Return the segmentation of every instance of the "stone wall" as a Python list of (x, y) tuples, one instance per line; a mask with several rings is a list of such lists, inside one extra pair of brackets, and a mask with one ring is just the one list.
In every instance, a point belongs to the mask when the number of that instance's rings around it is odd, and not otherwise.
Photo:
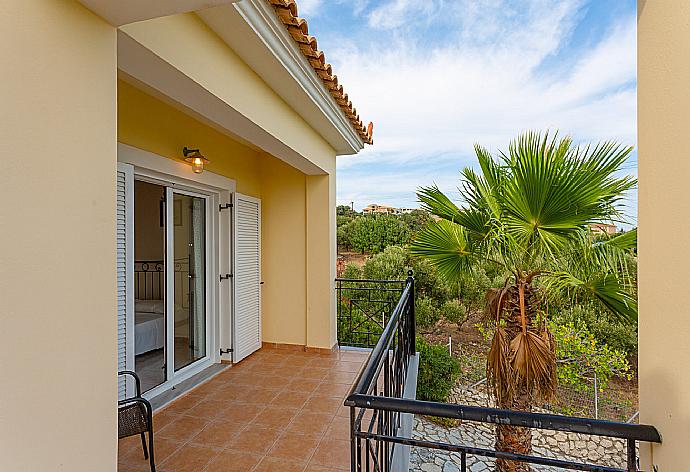
[[(533, 429), (533, 455), (577, 462), (585, 462), (612, 467), (624, 468), (626, 459), (624, 440), (547, 430)], [(417, 415), (413, 433), (413, 438), (492, 449), (494, 448), (494, 425), (467, 421), (450, 428), (443, 427)], [(456, 472), (460, 470), (460, 454), (413, 447), (411, 451), (410, 472)], [(492, 406), (489, 396), (485, 392), (457, 387), (451, 395), (451, 403), (479, 406)], [(467, 456), (468, 469), (472, 472), (490, 471), (494, 469), (494, 459), (483, 457)], [(532, 470), (540, 472), (562, 471), (564, 469), (534, 465)]]

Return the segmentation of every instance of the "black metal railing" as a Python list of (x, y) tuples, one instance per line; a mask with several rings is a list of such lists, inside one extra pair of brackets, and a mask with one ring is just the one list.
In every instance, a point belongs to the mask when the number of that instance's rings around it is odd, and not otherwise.
[(338, 342), (339, 346), (371, 348), (377, 343), (400, 297), (405, 286), (406, 280), (373, 280), (336, 278), (336, 287), (337, 318), (338, 326)]
[[(637, 472), (637, 456), (636, 447), (638, 441), (661, 443), (661, 437), (654, 426), (614, 422), (549, 414), (516, 411), (423, 401), (406, 398), (405, 389), (408, 378), (408, 367), (414, 359), (415, 353), (414, 279), (409, 277), (398, 301), (345, 402), (350, 408), (351, 472), (389, 472), (393, 470), (406, 470), (405, 457), (403, 446), (411, 446), (455, 452), (460, 455), (460, 472), (467, 472), (467, 456), (481, 456), (572, 470), (596, 472)], [(603, 465), (575, 462), (531, 455), (524, 455), (484, 448), (412, 438), (409, 432), (403, 432), (404, 416), (425, 415), (483, 423), (509, 425), (623, 439), (627, 448), (625, 469)]]

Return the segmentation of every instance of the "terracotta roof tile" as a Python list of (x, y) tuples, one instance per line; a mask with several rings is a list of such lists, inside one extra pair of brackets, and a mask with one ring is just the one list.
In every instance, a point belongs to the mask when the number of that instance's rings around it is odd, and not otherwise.
[(365, 127), (348, 96), (344, 91), (343, 86), (339, 84), (338, 79), (333, 73), (331, 65), (326, 62), (324, 52), (319, 50), (316, 38), (308, 34), (308, 25), (306, 20), (299, 17), (295, 0), (265, 0), (272, 6), (281, 22), (286, 26), (287, 30), (296, 43), (302, 53), (316, 73), (321, 79), (324, 85), (349, 120), (353, 128), (365, 144), (373, 144), (373, 126), (371, 122)]

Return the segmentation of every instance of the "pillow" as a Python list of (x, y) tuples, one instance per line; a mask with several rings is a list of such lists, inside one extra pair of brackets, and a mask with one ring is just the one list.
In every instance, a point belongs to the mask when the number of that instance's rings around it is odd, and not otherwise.
[(161, 314), (165, 313), (165, 304), (163, 300), (135, 300), (135, 312), (148, 313), (156, 313)]

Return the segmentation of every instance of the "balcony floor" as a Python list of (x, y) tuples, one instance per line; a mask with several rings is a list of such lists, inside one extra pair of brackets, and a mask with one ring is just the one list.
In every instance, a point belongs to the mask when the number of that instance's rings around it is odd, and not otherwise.
[[(349, 408), (343, 407), (343, 401), (366, 357), (365, 353), (354, 351), (340, 351), (330, 354), (321, 354), (268, 349), (262, 349), (237, 365), (227, 369), (217, 376), (181, 397), (154, 415), (154, 442), (157, 470), (164, 472), (180, 471), (237, 472), (293, 471), (322, 472), (350, 470)], [(144, 460), (139, 436), (119, 441), (119, 472), (148, 471), (148, 461)]]

